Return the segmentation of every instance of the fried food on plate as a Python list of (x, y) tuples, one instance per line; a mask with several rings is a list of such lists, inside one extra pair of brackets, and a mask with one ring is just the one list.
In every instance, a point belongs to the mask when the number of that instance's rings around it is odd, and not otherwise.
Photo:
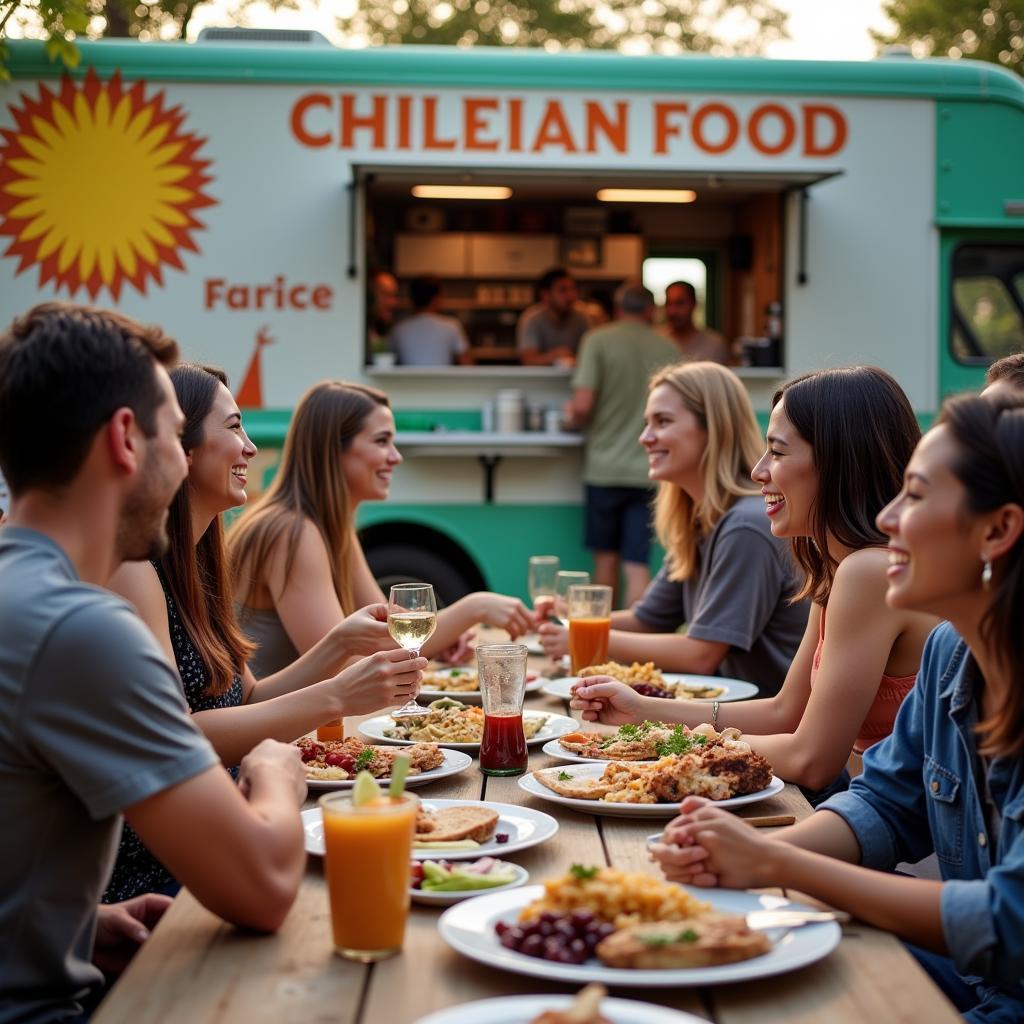
[(769, 952), (772, 944), (764, 934), (750, 930), (742, 916), (709, 912), (681, 921), (638, 924), (620, 929), (600, 942), (596, 948), (596, 955), (606, 967), (633, 969), (672, 969), (716, 966), (749, 959)]

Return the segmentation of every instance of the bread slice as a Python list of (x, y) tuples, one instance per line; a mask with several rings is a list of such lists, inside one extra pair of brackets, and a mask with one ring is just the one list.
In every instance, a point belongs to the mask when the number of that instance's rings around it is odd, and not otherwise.
[(469, 839), (482, 843), (489, 840), (493, 837), (500, 815), (491, 809), (481, 806), (466, 805), (425, 813), (429, 829), (425, 828), (421, 822), (417, 822), (417, 838), (432, 842), (452, 842)]

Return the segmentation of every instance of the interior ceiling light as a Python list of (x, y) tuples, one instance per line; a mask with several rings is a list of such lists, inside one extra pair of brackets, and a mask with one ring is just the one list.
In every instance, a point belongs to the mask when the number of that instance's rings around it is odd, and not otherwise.
[(414, 185), (411, 190), (413, 197), (424, 199), (467, 200), (503, 200), (512, 197), (512, 189), (507, 186), (443, 185), (430, 184)]
[(696, 200), (697, 196), (696, 191), (679, 189), (614, 188), (602, 188), (596, 194), (596, 199), (605, 202), (658, 203), (690, 203)]

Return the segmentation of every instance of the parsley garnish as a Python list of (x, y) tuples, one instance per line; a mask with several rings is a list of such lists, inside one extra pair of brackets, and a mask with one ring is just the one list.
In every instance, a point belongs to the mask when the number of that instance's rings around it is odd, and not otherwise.
[(370, 763), (374, 760), (375, 753), (372, 748), (367, 747), (359, 754), (355, 761), (354, 767), (357, 772), (368, 767)]
[(618, 731), (619, 738), (623, 740), (632, 740), (641, 738), (642, 734), (639, 726), (631, 724), (625, 724), (620, 727)]
[(559, 772), (557, 777), (559, 781), (567, 781), (572, 779), (574, 777), (566, 771), (563, 770)]
[(596, 877), (599, 870), (598, 866), (586, 867), (580, 864), (576, 863), (570, 867), (570, 873), (576, 880), (581, 881), (591, 880)]
[(697, 932), (692, 929), (687, 929), (674, 934), (669, 933), (637, 936), (641, 942), (648, 947), (657, 948), (666, 946), (676, 942), (684, 942), (688, 943), (697, 941), (699, 937)]
[[(687, 753), (693, 746), (696, 738), (689, 735), (683, 726), (679, 725), (674, 728), (669, 738), (656, 744), (655, 749), (658, 756), (663, 757), (670, 755), (679, 755)], [(703, 737), (699, 738), (703, 741)]]

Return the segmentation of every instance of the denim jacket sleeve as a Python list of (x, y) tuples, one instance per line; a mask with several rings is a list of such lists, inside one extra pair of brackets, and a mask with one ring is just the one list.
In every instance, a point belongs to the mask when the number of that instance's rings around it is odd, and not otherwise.
[(817, 810), (829, 810), (841, 816), (855, 834), (861, 849), (861, 865), (880, 870), (892, 870), (900, 861), (915, 862), (933, 852), (922, 775), (925, 701), (934, 698), (934, 685), (929, 688), (926, 681), (924, 656), (917, 682), (901, 705), (891, 735), (869, 748), (864, 754), (862, 774), (852, 780), (849, 790), (832, 797), (821, 805)]
[(944, 883), (941, 898), (941, 914), (943, 930), (951, 957), (961, 974), (981, 976), (987, 982), (1012, 991), (1020, 998), (1024, 993), (1024, 835), (1019, 834), (999, 864), (978, 880), (949, 880)]

